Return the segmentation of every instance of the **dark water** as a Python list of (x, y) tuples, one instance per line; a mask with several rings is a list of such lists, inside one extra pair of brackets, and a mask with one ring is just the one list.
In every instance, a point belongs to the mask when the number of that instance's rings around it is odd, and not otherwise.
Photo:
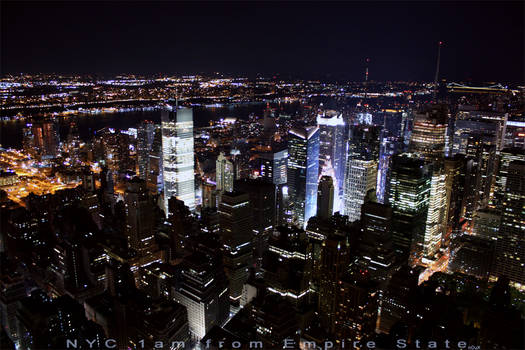
[[(142, 111), (137, 109), (137, 111), (100, 114), (70, 116), (66, 117), (57, 117), (57, 127), (61, 140), (65, 139), (68, 135), (70, 122), (74, 122), (77, 124), (80, 136), (85, 141), (89, 141), (93, 136), (95, 131), (105, 127), (109, 127), (117, 129), (126, 129), (137, 126), (142, 120), (150, 120), (156, 123), (160, 123), (161, 115), (161, 110)], [(230, 117), (245, 119), (252, 113), (258, 116), (262, 116), (266, 107), (266, 103), (252, 103), (248, 104), (231, 105), (219, 107), (193, 107), (194, 121), (194, 127), (201, 127), (209, 125), (209, 121)], [(2, 121), (0, 124), (0, 145), (5, 148), (20, 148), (22, 144), (23, 129), (28, 121)], [(289, 104), (271, 105), (281, 113), (293, 114), (298, 109), (299, 105), (295, 104)]]

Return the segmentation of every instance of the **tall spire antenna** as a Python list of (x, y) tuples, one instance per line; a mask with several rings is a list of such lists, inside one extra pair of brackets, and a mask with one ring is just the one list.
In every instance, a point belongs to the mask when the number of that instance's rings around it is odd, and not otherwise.
[(366, 62), (365, 78), (365, 82), (368, 82), (369, 70), (368, 64), (370, 61), (369, 57), (368, 59), (367, 57)]
[(368, 65), (370, 61), (370, 58), (366, 58), (365, 78), (365, 101), (367, 97), (368, 87), (368, 83), (369, 69)]
[(444, 42), (440, 41), (438, 43), (438, 51), (436, 69), (434, 81), (434, 99), (436, 98), (437, 94), (437, 86), (439, 74), (440, 64), (440, 57), (441, 47), (443, 43)]

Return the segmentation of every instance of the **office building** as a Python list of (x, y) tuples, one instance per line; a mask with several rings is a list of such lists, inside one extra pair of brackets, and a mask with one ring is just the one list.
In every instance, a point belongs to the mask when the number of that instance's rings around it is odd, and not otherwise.
[(516, 161), (525, 161), (525, 156), (524, 152), (520, 149), (516, 148), (508, 148), (504, 149), (500, 152), (498, 172), (495, 180), (494, 189), (494, 194), (490, 204), (491, 206), (499, 211), (503, 210), (503, 202), (505, 194), (506, 185), (507, 179), (508, 168), (511, 162)]
[(448, 109), (446, 105), (428, 105), (421, 111), (415, 113), (412, 131), (410, 141), (409, 151), (416, 154), (428, 161), (435, 161), (442, 162), (445, 155), (446, 138), (448, 122)]
[(347, 160), (347, 166), (345, 180), (344, 207), (344, 214), (348, 216), (349, 220), (352, 222), (360, 219), (361, 215), (361, 207), (363, 204), (367, 193), (371, 190), (375, 191), (377, 183), (377, 161), (373, 160), (366, 160), (349, 156)]
[(311, 268), (311, 255), (308, 249), (308, 241), (304, 230), (294, 227), (287, 227), (281, 226), (275, 230), (269, 239), (269, 245), (268, 249), (264, 254), (262, 268), (264, 280), (267, 285), (267, 289), (269, 293), (277, 294), (289, 300), (293, 305), (298, 306), (307, 302), (310, 290)]
[(213, 326), (222, 326), (227, 319), (229, 315), (228, 287), (225, 279), (219, 268), (211, 263), (203, 254), (196, 253), (184, 259), (181, 268), (180, 276), (178, 282), (172, 288), (173, 299), (187, 308), (189, 328), (192, 338), (198, 340), (202, 339)]
[(414, 259), (421, 258), (423, 249), (423, 243), (425, 234), (431, 184), (431, 167), (424, 161), (410, 154), (405, 153), (400, 155), (394, 156), (389, 197), (389, 202), (393, 210), (393, 241), (395, 249), (401, 259), (410, 256), (410, 261), (414, 262)]
[(345, 124), (342, 115), (334, 111), (328, 111), (317, 116), (317, 124), (319, 128), (320, 147), (319, 156), (319, 165), (321, 174), (328, 174), (334, 178), (335, 196), (335, 209), (339, 210), (341, 201), (343, 194), (345, 163)]
[(363, 205), (361, 211), (361, 234), (358, 241), (357, 252), (359, 269), (368, 273), (371, 280), (378, 282), (379, 287), (383, 288), (390, 278), (395, 266), (396, 259), (392, 241), (392, 210), (390, 206), (379, 203), (373, 200), (367, 200)]
[(149, 165), (150, 161), (150, 151), (152, 147), (154, 136), (155, 126), (152, 122), (148, 121), (143, 121), (137, 129), (137, 147), (136, 151), (137, 155), (138, 171), (138, 176), (144, 180), (148, 180), (149, 171), (150, 167)]
[(173, 196), (181, 200), (193, 211), (195, 206), (194, 169), (194, 159), (193, 118), (193, 111), (189, 108), (169, 107), (162, 111), (162, 172), (164, 184), (164, 205), (165, 213), (168, 214), (168, 200)]
[(506, 175), (505, 194), (503, 198), (501, 225), (497, 236), (494, 267), (494, 274), (497, 276), (506, 276), (514, 285), (522, 287), (525, 283), (525, 226), (524, 222), (525, 194), (525, 162), (521, 161), (513, 161), (508, 165)]
[(224, 192), (232, 192), (234, 183), (235, 175), (235, 171), (234, 164), (221, 152), (218, 157), (216, 163), (216, 187), (217, 191)]
[(320, 146), (319, 131), (319, 127), (307, 127), (305, 128), (294, 128), (289, 132), (288, 149), (289, 154), (287, 175), (289, 200), (294, 221), (299, 227), (305, 227), (309, 218), (316, 214), (317, 206), (317, 193), (319, 169), (319, 152)]
[(268, 246), (268, 237), (274, 230), (276, 226), (277, 215), (276, 190), (276, 186), (261, 179), (243, 179), (235, 181), (235, 188), (240, 191), (248, 194), (252, 213), (252, 223), (254, 258), (257, 269), (261, 266), (263, 252), (267, 250)]
[(249, 275), (249, 268), (253, 261), (253, 217), (248, 193), (237, 192), (225, 192), (222, 196), (222, 200), (218, 207), (219, 214), (220, 234), (223, 245), (223, 258), (225, 270), (229, 281), (229, 288), (231, 301), (238, 304), (242, 294), (243, 286)]
[(258, 168), (259, 174), (263, 179), (276, 185), (282, 185), (286, 184), (287, 180), (287, 168), (288, 150), (284, 149), (279, 151), (274, 151), (262, 152), (258, 153)]
[(319, 182), (317, 204), (317, 216), (324, 219), (328, 219), (333, 214), (334, 210), (334, 189), (333, 178), (330, 176), (322, 176)]
[(380, 139), (381, 127), (368, 125), (350, 125), (347, 149), (347, 157), (356, 158), (367, 160), (378, 160), (380, 148)]
[(124, 197), (126, 217), (126, 231), (129, 248), (130, 247), (137, 251), (140, 256), (145, 256), (150, 255), (157, 251), (158, 247), (155, 241), (155, 233), (156, 225), (155, 210), (156, 204), (150, 196), (146, 186), (146, 182), (135, 176), (128, 184)]

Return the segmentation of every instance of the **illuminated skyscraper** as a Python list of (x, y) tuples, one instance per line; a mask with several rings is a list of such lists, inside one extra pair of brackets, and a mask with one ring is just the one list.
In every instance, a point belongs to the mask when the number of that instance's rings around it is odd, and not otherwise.
[(508, 172), (508, 168), (511, 162), (516, 161), (525, 161), (525, 155), (521, 149), (515, 148), (511, 148), (509, 149), (505, 149), (501, 151), (499, 161), (499, 168), (498, 173), (496, 177), (494, 194), (491, 205), (499, 211), (503, 210), (503, 203), (505, 195), (505, 191), (507, 180)]
[(155, 125), (153, 139), (149, 153), (149, 158), (148, 183), (156, 186), (159, 192), (163, 190), (162, 169), (162, 129), (161, 125)]
[(174, 196), (181, 200), (193, 211), (195, 207), (194, 172), (194, 160), (193, 115), (191, 108), (180, 108), (172, 107), (162, 112), (162, 161), (164, 188), (164, 200), (165, 212), (168, 213), (168, 199)]
[(56, 156), (58, 152), (58, 146), (59, 140), (56, 128), (54, 122), (50, 120), (44, 120), (42, 121), (38, 121), (32, 124), (31, 128), (32, 130), (32, 138), (33, 142), (32, 146), (39, 155), (44, 158), (51, 158)]
[(361, 215), (361, 208), (369, 191), (376, 188), (377, 178), (377, 162), (374, 160), (365, 160), (348, 156), (345, 180), (344, 209), (344, 214), (348, 216), (350, 222), (352, 222), (360, 219)]
[(428, 211), (423, 246), (423, 263), (428, 262), (428, 259), (433, 259), (441, 244), (441, 240), (445, 232), (446, 204), (446, 178), (445, 173), (441, 171), (442, 172), (432, 174), (428, 207)]
[(431, 105), (425, 107), (425, 109), (415, 114), (409, 149), (417, 156), (432, 164), (432, 173), (430, 193), (428, 204), (428, 215), (427, 215), (425, 232), (422, 243), (423, 249), (421, 258), (423, 263), (428, 262), (433, 259), (438, 250), (441, 245), (441, 239), (445, 234), (446, 222), (446, 179), (444, 167), (444, 160), (446, 145), (446, 139), (448, 123), (448, 110), (446, 105)]
[(403, 260), (411, 252), (411, 262), (415, 258), (421, 257), (425, 232), (431, 183), (431, 169), (428, 164), (410, 154), (405, 153), (400, 155), (394, 156), (389, 194), (389, 202), (393, 210), (393, 238), (394, 248), (398, 254), (402, 254)]
[(445, 143), (448, 119), (448, 111), (446, 105), (430, 105), (424, 110), (415, 114), (409, 149), (411, 152), (416, 154), (428, 161), (442, 161), (445, 154)]
[(288, 161), (288, 171), (287, 175), (290, 201), (294, 218), (298, 226), (305, 227), (310, 217), (315, 216), (317, 208), (317, 195), (319, 167), (319, 151), (320, 143), (318, 127), (308, 127), (304, 128), (295, 128), (290, 131), (288, 143), (289, 156)]
[(334, 177), (335, 197), (333, 202), (337, 212), (340, 209), (344, 183), (345, 157), (345, 124), (343, 120), (342, 114), (331, 114), (325, 113), (317, 116), (317, 123), (319, 127), (320, 135), (320, 141), (319, 164), (322, 174)]
[(525, 285), (525, 181), (525, 161), (512, 161), (508, 166), (506, 170), (506, 181), (502, 209), (501, 226), (497, 235), (494, 267), (496, 276), (506, 276), (514, 283), (520, 286)]
[(137, 129), (137, 150), (138, 170), (138, 174), (141, 179), (146, 180), (148, 179), (149, 170), (150, 150), (152, 146), (154, 137), (155, 126), (152, 122), (144, 121), (139, 126)]
[(261, 177), (267, 181), (272, 183), (276, 185), (284, 185), (287, 181), (287, 169), (288, 149), (278, 151), (262, 152), (258, 154), (259, 160), (259, 173)]
[(234, 164), (226, 158), (223, 152), (221, 152), (218, 157), (216, 163), (216, 187), (217, 191), (224, 192), (233, 192), (233, 186), (235, 175), (234, 170)]

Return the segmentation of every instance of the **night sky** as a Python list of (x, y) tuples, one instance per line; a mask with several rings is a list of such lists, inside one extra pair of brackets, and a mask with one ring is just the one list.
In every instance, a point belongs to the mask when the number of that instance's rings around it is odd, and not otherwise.
[(192, 73), (217, 71), (250, 75), (257, 74), (293, 74), (301, 77), (364, 80), (364, 60), (370, 56), (370, 79), (378, 81), (395, 80), (433, 81), (437, 54), (437, 42), (443, 40), (441, 77), (451, 81), (483, 81), (524, 82), (524, 13), (523, 2), (423, 2), (305, 2), (280, 3), (276, 2), (195, 2), (75, 2), (70, 3), (48, 2), (13, 2), (1, 1), (1, 73), (30, 72), (90, 73), (103, 74), (134, 73)]

